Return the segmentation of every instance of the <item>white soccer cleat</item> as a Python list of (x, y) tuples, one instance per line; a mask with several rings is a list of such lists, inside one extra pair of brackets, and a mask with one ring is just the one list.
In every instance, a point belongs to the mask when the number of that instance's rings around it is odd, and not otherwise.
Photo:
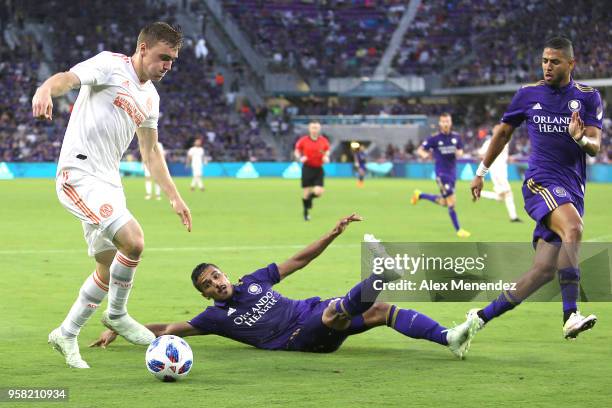
[(579, 311), (571, 314), (567, 321), (565, 323), (563, 327), (563, 334), (565, 339), (575, 339), (581, 332), (589, 330), (595, 325), (597, 321), (597, 317), (592, 314), (585, 317), (581, 315)]
[(476, 308), (474, 308), (469, 310), (466, 314), (466, 318), (468, 319), (472, 319), (476, 320), (472, 328), (473, 331), (472, 336), (473, 336), (485, 326), (485, 322), (479, 317), (477, 313), (480, 309)]
[(67, 365), (72, 368), (85, 369), (90, 367), (81, 357), (76, 336), (72, 338), (63, 336), (60, 328), (56, 328), (48, 335), (48, 343), (57, 351), (64, 356)]
[(468, 316), (465, 322), (452, 328), (447, 330), (447, 340), (449, 349), (454, 355), (460, 359), (464, 359), (470, 347), (473, 338), (477, 331), (475, 327), (479, 324), (477, 316)]
[(108, 309), (103, 313), (101, 321), (103, 325), (125, 338), (130, 343), (138, 345), (148, 345), (156, 338), (154, 334), (143, 325), (139, 323), (127, 314), (117, 319), (110, 319)]
[[(377, 239), (373, 234), (364, 234), (363, 239), (366, 244), (366, 246), (370, 252), (374, 257), (383, 258), (392, 258), (387, 252), (385, 248), (381, 243), (381, 240)], [(385, 269), (385, 278), (389, 281), (396, 280), (404, 276), (404, 271), (400, 269)]]

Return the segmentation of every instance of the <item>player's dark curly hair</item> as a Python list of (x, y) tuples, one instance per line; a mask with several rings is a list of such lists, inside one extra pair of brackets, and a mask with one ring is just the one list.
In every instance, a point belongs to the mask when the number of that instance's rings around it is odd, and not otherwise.
[(202, 273), (210, 266), (217, 268), (218, 268), (216, 265), (208, 263), (199, 263), (193, 270), (191, 275), (191, 279), (194, 286), (197, 290), (201, 292), (201, 290), (199, 286), (198, 285), (198, 280)]
[(140, 32), (137, 40), (137, 44), (144, 42), (149, 48), (160, 42), (166, 42), (170, 47), (179, 50), (183, 44), (183, 34), (181, 28), (178, 26), (173, 26), (164, 22), (156, 22), (146, 25)]
[(567, 37), (557, 36), (547, 39), (544, 45), (544, 48), (549, 48), (563, 51), (566, 57), (570, 59), (574, 59), (574, 54), (572, 42)]

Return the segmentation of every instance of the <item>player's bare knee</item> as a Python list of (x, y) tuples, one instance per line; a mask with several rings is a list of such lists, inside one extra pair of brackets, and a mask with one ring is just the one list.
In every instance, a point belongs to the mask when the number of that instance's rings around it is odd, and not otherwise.
[(573, 243), (580, 242), (582, 238), (583, 230), (583, 224), (582, 220), (577, 220), (572, 222), (567, 226), (563, 230), (562, 235), (562, 239), (564, 243)]
[(337, 312), (335, 308), (335, 302), (331, 302), (327, 307), (323, 313), (322, 318), (322, 323), (326, 326), (336, 330), (344, 330), (349, 327), (351, 322), (350, 317), (344, 315)]
[(141, 255), (144, 250), (144, 238), (142, 235), (137, 237), (133, 237), (128, 240), (124, 244), (122, 248), (122, 252), (128, 257), (135, 260), (140, 258)]

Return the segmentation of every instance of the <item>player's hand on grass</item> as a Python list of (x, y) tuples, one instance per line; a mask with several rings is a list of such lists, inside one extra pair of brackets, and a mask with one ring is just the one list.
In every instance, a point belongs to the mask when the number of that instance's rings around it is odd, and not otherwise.
[(53, 104), (51, 94), (49, 89), (43, 88), (38, 88), (32, 100), (32, 107), (33, 117), (37, 119), (46, 120), (52, 120), (52, 116)]
[(571, 120), (568, 128), (568, 132), (575, 141), (578, 141), (583, 138), (585, 126), (583, 121), (580, 117), (579, 113), (577, 111), (572, 113)]
[(337, 235), (341, 234), (347, 227), (351, 222), (355, 222), (362, 221), (363, 217), (355, 213), (352, 214), (346, 217), (341, 218), (336, 225), (332, 231), (332, 234)]
[(170, 200), (172, 207), (176, 213), (181, 219), (183, 224), (187, 229), (190, 233), (192, 228), (192, 219), (191, 214), (189, 209), (185, 203), (180, 196), (174, 199)]
[(480, 197), (481, 192), (483, 188), (483, 177), (477, 176), (475, 176), (471, 183), (471, 186), (470, 186), (472, 194), (472, 198), (474, 202), (478, 200)]
[(116, 339), (117, 335), (118, 334), (113, 331), (109, 329), (101, 333), (100, 337), (95, 341), (90, 344), (89, 347), (98, 347), (105, 348)]

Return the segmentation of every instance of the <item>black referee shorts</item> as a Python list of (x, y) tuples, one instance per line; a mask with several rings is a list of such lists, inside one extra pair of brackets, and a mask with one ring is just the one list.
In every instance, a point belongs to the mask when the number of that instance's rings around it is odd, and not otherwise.
[(302, 168), (302, 175), (301, 182), (302, 188), (317, 186), (324, 186), (324, 172), (323, 167), (312, 167), (304, 164)]

